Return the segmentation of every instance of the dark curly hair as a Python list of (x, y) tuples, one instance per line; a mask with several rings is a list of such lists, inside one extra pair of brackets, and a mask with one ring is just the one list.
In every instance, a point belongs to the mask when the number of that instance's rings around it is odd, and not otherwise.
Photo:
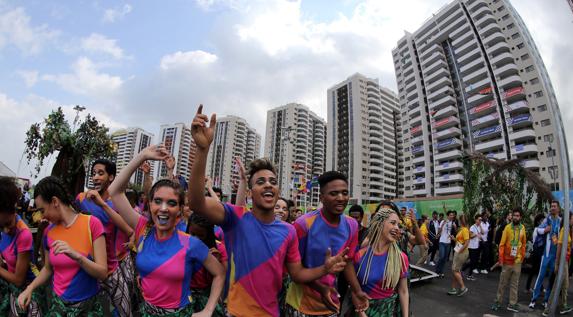
[(277, 174), (276, 169), (273, 163), (267, 158), (260, 158), (254, 160), (249, 164), (248, 181), (248, 187), (252, 189), (252, 185), (251, 180), (255, 173), (262, 170), (268, 170), (272, 172), (272, 173), (276, 175)]
[(0, 213), (16, 213), (16, 205), (21, 194), (19, 189), (16, 184), (14, 179), (10, 177), (0, 177)]
[[(214, 225), (208, 220), (204, 217), (196, 213), (192, 213), (189, 219), (189, 223), (196, 225), (206, 230), (206, 235), (207, 233), (206, 239), (202, 242), (210, 249), (216, 247), (216, 238), (214, 232)], [(190, 226), (188, 226), (189, 231)]]

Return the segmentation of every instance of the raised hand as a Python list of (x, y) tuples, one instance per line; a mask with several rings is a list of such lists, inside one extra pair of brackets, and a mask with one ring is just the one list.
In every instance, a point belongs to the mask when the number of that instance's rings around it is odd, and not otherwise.
[(105, 202), (101, 197), (98, 191), (94, 190), (89, 190), (86, 195), (86, 197), (90, 200), (91, 200), (99, 206), (101, 207), (106, 204), (105, 203)]
[(147, 160), (156, 160), (158, 161), (167, 159), (170, 155), (169, 151), (167, 150), (163, 144), (158, 144), (160, 145), (151, 145), (141, 151), (142, 152), (138, 155), (143, 155), (143, 157)]
[(145, 174), (149, 174), (151, 171), (151, 164), (150, 166), (149, 162), (145, 161), (140, 167), (140, 168), (143, 172)]
[(333, 256), (332, 257), (330, 248), (329, 248), (326, 253), (325, 262), (324, 266), (326, 271), (331, 274), (337, 273), (343, 271), (347, 263), (346, 264), (347, 260), (346, 254), (348, 253), (349, 249), (350, 248), (346, 248), (339, 253), (335, 256)]
[(234, 160), (237, 167), (238, 167), (239, 173), (240, 178), (244, 181), (247, 181), (247, 174), (244, 166), (240, 158), (236, 156)]
[(166, 168), (170, 170), (173, 170), (176, 162), (174, 157), (173, 156), (169, 156), (164, 160), (166, 165)]
[[(216, 115), (212, 114), (210, 121), (205, 114), (202, 114), (203, 106), (204, 105), (200, 105), (198, 109), (195, 117), (192, 122), (191, 127), (192, 136), (194, 140), (197, 147), (204, 150), (208, 149), (213, 140), (215, 130), (216, 122)], [(209, 122), (209, 125), (206, 123)]]
[(209, 189), (210, 187), (212, 190), (213, 186), (213, 182), (211, 178), (207, 176), (205, 179), (205, 188)]

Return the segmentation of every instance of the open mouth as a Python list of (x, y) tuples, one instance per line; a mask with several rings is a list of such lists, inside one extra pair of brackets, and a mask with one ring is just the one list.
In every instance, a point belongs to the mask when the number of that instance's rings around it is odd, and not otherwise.
[(171, 218), (167, 215), (159, 215), (157, 216), (158, 220), (158, 223), (161, 225), (167, 225), (169, 221), (169, 218)]
[(265, 201), (270, 202), (274, 201), (274, 197), (275, 197), (274, 193), (271, 191), (265, 191), (262, 193), (262, 197), (263, 197)]

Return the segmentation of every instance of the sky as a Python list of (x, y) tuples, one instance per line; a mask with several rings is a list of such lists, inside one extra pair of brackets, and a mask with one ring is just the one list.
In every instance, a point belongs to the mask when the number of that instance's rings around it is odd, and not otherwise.
[[(205, 113), (242, 116), (264, 137), (267, 110), (291, 102), (303, 103), (326, 119), (326, 90), (357, 72), (379, 80), (380, 84), (396, 91), (396, 82), (391, 52), (405, 31), (414, 32), (434, 13), (451, 1), (443, 0), (338, 0), (287, 1), (283, 0), (250, 0), (95, 1), (85, 0), (72, 1), (42, 0), (12, 1), (0, 0), (0, 140), (0, 160), (22, 177), (29, 177), (33, 167), (23, 158), (25, 133), (32, 123), (39, 122), (58, 106), (63, 108), (70, 121), (75, 117), (74, 105), (83, 105), (93, 115), (113, 131), (121, 128), (137, 126), (157, 135), (161, 124), (181, 122), (190, 124), (199, 103), (205, 104)], [(539, 49), (555, 88), (568, 139), (573, 140), (573, 95), (573, 15), (565, 0), (513, 0), (513, 4), (527, 25)], [(56, 157), (46, 160), (40, 176), (49, 174)]]

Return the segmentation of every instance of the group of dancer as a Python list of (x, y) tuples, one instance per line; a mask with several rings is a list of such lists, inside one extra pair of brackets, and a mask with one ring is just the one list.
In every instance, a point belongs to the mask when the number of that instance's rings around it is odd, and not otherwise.
[[(237, 204), (222, 203), (214, 193), (205, 195), (205, 169), (207, 154), (215, 132), (216, 117), (207, 118), (200, 106), (192, 123), (192, 135), (197, 147), (187, 193), (173, 178), (160, 179), (149, 188), (143, 210), (126, 191), (132, 174), (149, 160), (164, 160), (170, 166), (170, 154), (163, 145), (153, 145), (143, 150), (116, 176), (115, 165), (107, 160), (96, 160), (92, 166), (93, 190), (80, 193), (73, 202), (59, 178), (50, 176), (39, 181), (34, 190), (35, 205), (49, 224), (41, 233), (41, 249), (39, 253), (33, 251), (33, 235), (17, 213), (15, 206), (19, 196), (18, 189), (12, 179), (0, 178), (0, 214), (1, 240), (0, 287), (5, 311), (11, 316), (103, 316), (102, 298), (106, 297), (115, 316), (338, 316), (343, 306), (350, 307), (344, 314), (348, 316), (409, 316), (408, 259), (397, 242), (402, 239), (401, 220), (396, 206), (391, 203), (380, 203), (361, 244), (358, 237), (361, 225), (353, 218), (344, 214), (349, 198), (348, 181), (345, 175), (333, 170), (319, 177), (321, 208), (303, 215), (290, 224), (287, 220), (286, 200), (279, 197), (279, 181), (273, 164), (267, 158), (251, 161), (248, 173), (242, 171), (244, 194), (237, 198)], [(349, 288), (346, 298), (339, 298), (336, 279), (343, 276)], [(246, 210), (246, 195), (252, 199), (252, 209)], [(36, 262), (35, 254), (40, 254), (43, 260)], [(35, 268), (41, 262), (41, 271)]]

